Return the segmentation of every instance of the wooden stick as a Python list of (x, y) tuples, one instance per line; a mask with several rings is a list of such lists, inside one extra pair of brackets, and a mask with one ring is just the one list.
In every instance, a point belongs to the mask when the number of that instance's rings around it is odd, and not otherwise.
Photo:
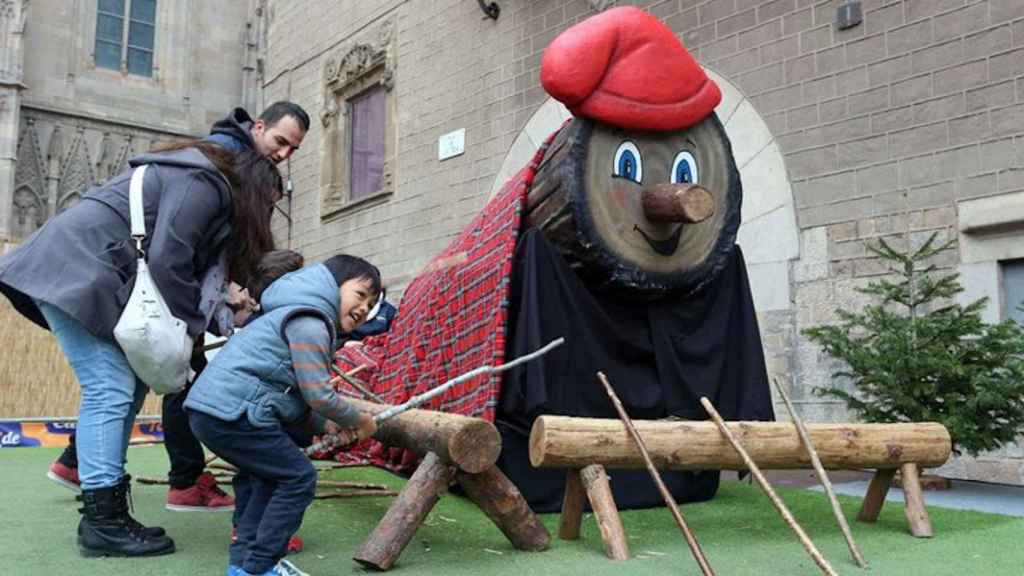
[[(140, 476), (132, 479), (139, 484), (148, 485), (169, 485), (170, 483), (167, 478)], [(233, 475), (215, 474), (214, 477), (218, 480), (229, 480), (233, 478)]]
[(605, 375), (599, 371), (597, 375), (620, 417), (643, 457), (649, 472), (681, 531), (698, 565), (705, 576), (713, 576), (714, 572), (695, 537), (687, 525), (678, 506), (663, 481), (659, 472), (652, 461), (643, 441)]
[(828, 562), (821, 554), (794, 518), (782, 500), (778, 497), (765, 477), (721, 417), (708, 398), (701, 396), (701, 403), (720, 431), (742, 458), (751, 473), (768, 496), (785, 521), (796, 534), (805, 548), (824, 573), (830, 576), (837, 576), (837, 574)]
[(775, 386), (784, 402), (801, 440), (809, 455), (813, 466), (818, 478), (825, 490), (831, 504), (832, 509), (847, 543), (852, 556), (859, 567), (866, 568), (867, 564), (854, 540), (846, 519), (843, 513), (828, 476), (802, 420), (796, 412), (786, 392), (777, 379), (772, 379)]
[(318, 493), (314, 497), (314, 499), (330, 499), (343, 498), (372, 496), (396, 496), (399, 492), (392, 490), (350, 490), (346, 491)]
[(383, 491), (388, 490), (387, 486), (380, 484), (357, 482), (322, 480), (318, 480), (316, 484), (320, 487), (343, 488), (361, 489)]
[(380, 396), (369, 390), (359, 379), (355, 378), (355, 375), (369, 367), (366, 365), (360, 365), (346, 373), (339, 370), (337, 366), (332, 364), (332, 366), (338, 377), (353, 387), (367, 398), (376, 402), (386, 404), (386, 401)]
[(222, 470), (230, 472), (237, 472), (237, 468), (232, 465), (228, 464), (214, 463), (210, 463), (207, 467), (211, 469), (218, 470)]

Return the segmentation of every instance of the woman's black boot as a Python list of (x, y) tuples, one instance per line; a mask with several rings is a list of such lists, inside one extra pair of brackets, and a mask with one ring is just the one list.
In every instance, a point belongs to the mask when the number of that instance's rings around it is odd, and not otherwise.
[(152, 556), (172, 553), (176, 549), (173, 540), (166, 536), (148, 536), (146, 529), (129, 515), (126, 482), (122, 481), (118, 486), (96, 489), (83, 489), (82, 498), (84, 506), (80, 510), (83, 515), (79, 528), (78, 543), (81, 554), (86, 557), (109, 556)]

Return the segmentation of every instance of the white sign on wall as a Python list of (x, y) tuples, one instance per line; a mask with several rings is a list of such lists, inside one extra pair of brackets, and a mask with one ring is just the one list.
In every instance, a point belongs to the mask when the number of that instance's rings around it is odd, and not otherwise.
[(465, 129), (460, 129), (440, 136), (438, 142), (438, 155), (439, 161), (441, 161), (463, 154), (465, 150)]

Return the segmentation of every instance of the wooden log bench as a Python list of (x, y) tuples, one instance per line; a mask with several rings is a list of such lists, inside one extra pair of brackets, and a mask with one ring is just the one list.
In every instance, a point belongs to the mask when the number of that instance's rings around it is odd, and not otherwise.
[[(584, 493), (589, 499), (600, 527), (607, 555), (611, 558), (629, 557), (615, 503), (602, 495), (608, 487), (604, 470), (646, 468), (639, 451), (620, 420), (541, 415), (535, 422), (530, 435), (530, 459), (533, 466), (541, 468), (562, 468), (568, 471), (559, 536), (564, 539), (578, 538)], [(933, 531), (923, 500), (918, 473), (919, 468), (936, 467), (945, 463), (951, 453), (951, 439), (945, 427), (935, 423), (863, 424), (853, 423), (806, 424), (823, 466), (827, 469), (876, 469), (857, 519), (863, 522), (876, 521), (895, 472), (900, 469), (905, 497), (905, 511), (911, 535), (918, 537), (931, 537)], [(635, 420), (635, 424), (658, 470), (743, 470), (745, 463), (711, 421), (655, 421)], [(728, 427), (740, 440), (754, 461), (761, 469), (795, 469), (812, 467), (810, 458), (793, 425), (786, 422), (729, 422)]]
[[(404, 448), (424, 456), (419, 466), (371, 534), (354, 557), (359, 564), (377, 570), (387, 570), (391, 568), (433, 507), (453, 482), (458, 482), (468, 496), (497, 526), (517, 550), (542, 551), (550, 545), (550, 534), (533, 512), (517, 488), (495, 465), (501, 450), (500, 434), (491, 422), (460, 415), (426, 410), (413, 409), (380, 423), (374, 438), (391, 447)], [(389, 406), (348, 398), (358, 409), (375, 414)]]

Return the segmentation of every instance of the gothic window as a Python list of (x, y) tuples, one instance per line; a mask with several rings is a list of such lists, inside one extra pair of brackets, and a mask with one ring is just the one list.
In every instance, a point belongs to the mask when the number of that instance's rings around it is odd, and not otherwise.
[(95, 48), (95, 62), (97, 67), (121, 71), (130, 74), (151, 77), (153, 72), (153, 60), (156, 5), (156, 0), (98, 0), (98, 5)]

